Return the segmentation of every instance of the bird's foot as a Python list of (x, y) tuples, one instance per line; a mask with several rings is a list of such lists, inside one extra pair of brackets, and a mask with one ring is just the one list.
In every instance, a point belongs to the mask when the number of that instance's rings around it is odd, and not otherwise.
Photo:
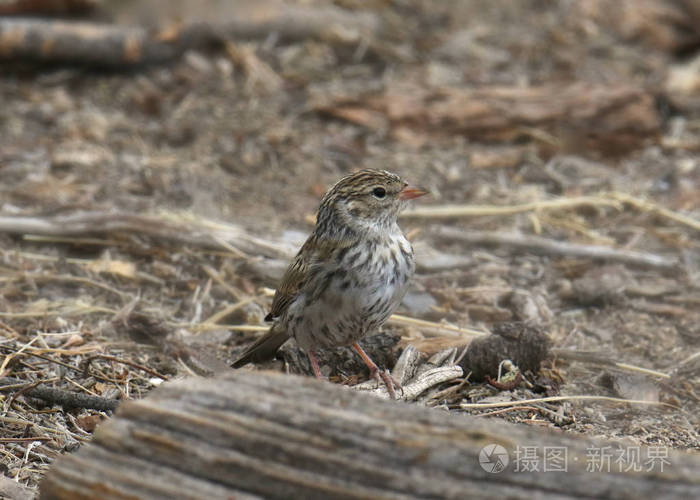
[(319, 363), (316, 355), (314, 351), (310, 350), (307, 352), (309, 359), (313, 371), (316, 378), (321, 380), (325, 380), (325, 378), (322, 374), (320, 370)]
[(401, 385), (395, 380), (387, 370), (380, 370), (376, 364), (372, 360), (365, 352), (358, 343), (353, 343), (352, 346), (370, 370), (370, 377), (379, 383), (380, 378), (386, 387), (391, 399), (396, 399), (396, 394), (395, 389), (402, 389)]
[(388, 370), (382, 370), (377, 368), (374, 370), (370, 370), (370, 377), (375, 380), (376, 380), (379, 385), (380, 381), (384, 384), (387, 390), (391, 400), (396, 399), (396, 390), (400, 390), (403, 394), (403, 388), (399, 383), (391, 374)]

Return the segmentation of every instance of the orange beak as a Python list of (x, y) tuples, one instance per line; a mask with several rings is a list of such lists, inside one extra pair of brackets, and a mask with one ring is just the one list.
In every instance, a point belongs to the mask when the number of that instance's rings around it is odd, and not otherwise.
[(398, 198), (402, 200), (408, 200), (420, 197), (429, 193), (428, 191), (422, 188), (410, 185), (407, 184), (398, 194)]

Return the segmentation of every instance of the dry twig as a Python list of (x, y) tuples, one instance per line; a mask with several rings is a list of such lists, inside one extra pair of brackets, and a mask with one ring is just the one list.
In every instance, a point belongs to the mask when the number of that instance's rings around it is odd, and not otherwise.
[(508, 401), (489, 403), (460, 403), (457, 407), (464, 409), (469, 409), (492, 408), (517, 406), (527, 404), (547, 402), (570, 401), (602, 401), (619, 403), (643, 405), (664, 406), (675, 409), (680, 409), (677, 406), (667, 403), (656, 401), (632, 400), (621, 398), (605, 396), (585, 395), (574, 395), (570, 396), (556, 396)]
[(0, 438), (0, 443), (20, 443), (24, 442), (43, 441), (49, 441), (54, 438), (47, 437), (35, 436), (33, 437), (9, 438)]
[(614, 248), (598, 245), (587, 245), (553, 240), (541, 237), (512, 232), (495, 232), (467, 230), (448, 227), (438, 227), (434, 232), (437, 236), (445, 239), (480, 245), (493, 245), (512, 248), (516, 248), (544, 254), (605, 260), (641, 266), (669, 269), (678, 266), (678, 260), (654, 254)]
[[(114, 411), (117, 407), (120, 401), (96, 396), (75, 393), (56, 388), (44, 387), (39, 386), (37, 387), (31, 387), (26, 390), (26, 395), (43, 400), (49, 404), (61, 405), (65, 408), (82, 408), (93, 409), (101, 411)], [(17, 388), (17, 386), (24, 387), (28, 382), (19, 379), (7, 377), (2, 377), (0, 380), (0, 391)]]
[(145, 372), (154, 377), (167, 381), (168, 377), (157, 372), (141, 364), (132, 361), (119, 358), (114, 356), (101, 354), (97, 354), (85, 359), (83, 363), (83, 372), (87, 377), (90, 365), (95, 359), (102, 359), (127, 365)]

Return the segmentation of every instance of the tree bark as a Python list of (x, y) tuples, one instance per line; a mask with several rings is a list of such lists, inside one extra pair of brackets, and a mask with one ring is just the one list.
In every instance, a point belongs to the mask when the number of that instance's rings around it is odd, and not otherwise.
[[(700, 456), (669, 451), (662, 473), (658, 464), (649, 472), (644, 462), (652, 449), (641, 448), (641, 472), (620, 471), (613, 460), (599, 472), (587, 472), (593, 450), (625, 448), (618, 443), (602, 442), (583, 437), (526, 426), (444, 412), (408, 404), (382, 400), (342, 387), (306, 377), (240, 370), (213, 379), (193, 378), (165, 384), (143, 400), (125, 403), (114, 418), (97, 429), (93, 442), (74, 454), (58, 458), (41, 486), (42, 499), (115, 498), (425, 498), (700, 498)], [(499, 473), (489, 473), (479, 464), (480, 450), (491, 443), (505, 447), (511, 462)], [(547, 446), (566, 451), (566, 472), (542, 471)], [(514, 452), (528, 446), (539, 461), (539, 472), (523, 472)]]

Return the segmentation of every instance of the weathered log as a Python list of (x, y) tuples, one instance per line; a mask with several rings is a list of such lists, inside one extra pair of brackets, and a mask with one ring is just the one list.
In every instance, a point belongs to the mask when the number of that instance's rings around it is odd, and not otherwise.
[(16, 500), (32, 500), (34, 497), (33, 491), (29, 488), (19, 483), (4, 475), (0, 475), (0, 498), (6, 498)]
[[(625, 448), (621, 445), (531, 427), (443, 412), (402, 403), (383, 400), (311, 378), (241, 370), (213, 379), (194, 378), (165, 384), (143, 400), (124, 404), (113, 419), (99, 427), (92, 442), (74, 454), (58, 458), (41, 486), (41, 499), (111, 498), (246, 498), (261, 496), (271, 498), (656, 498), (700, 498), (700, 456), (670, 451), (661, 466), (627, 472), (612, 461), (600, 471), (588, 472), (592, 450)], [(534, 472), (525, 472), (513, 453), (528, 447), (537, 460), (544, 460), (548, 449), (567, 453), (559, 465), (569, 472), (544, 471), (542, 462)], [(490, 445), (501, 445), (512, 458), (499, 474), (485, 471), (498, 465), (496, 454), (489, 457), (481, 450)], [(641, 448), (640, 461), (653, 456), (650, 449)]]

